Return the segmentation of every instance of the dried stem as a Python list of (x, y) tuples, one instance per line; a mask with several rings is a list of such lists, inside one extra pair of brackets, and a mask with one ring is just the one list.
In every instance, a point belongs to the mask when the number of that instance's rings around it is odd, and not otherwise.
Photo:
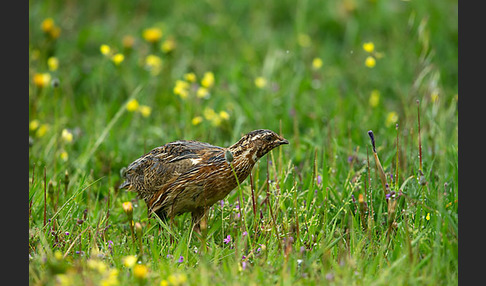
[(397, 201), (391, 195), (390, 197), (391, 193), (390, 188), (386, 180), (386, 177), (383, 169), (378, 157), (375, 146), (375, 142), (373, 132), (370, 130), (368, 133), (371, 139), (373, 148), (373, 152), (375, 159), (376, 164), (381, 181), (384, 192), (386, 196), (386, 198), (388, 209), (388, 235), (390, 234), (392, 229), (392, 225), (394, 221), (396, 211)]
[[(371, 184), (371, 172), (369, 160), (369, 156), (368, 147), (367, 150), (367, 159), (368, 177), (368, 183), (367, 183), (369, 191), (370, 209), (370, 215), (374, 220), (374, 215), (373, 200)], [(368, 197), (366, 185), (365, 186), (365, 193), (367, 197)]]
[(372, 144), (373, 149), (373, 153), (375, 160), (376, 166), (378, 170), (378, 174), (379, 174), (382, 185), (385, 195), (387, 195), (389, 191), (388, 185), (384, 171), (377, 154), (376, 149), (374, 136), (372, 130), (368, 131), (368, 135), (370, 136)]

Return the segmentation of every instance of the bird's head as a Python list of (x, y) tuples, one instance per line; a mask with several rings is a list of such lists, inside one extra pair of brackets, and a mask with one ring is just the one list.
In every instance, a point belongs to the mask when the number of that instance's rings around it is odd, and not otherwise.
[(245, 135), (237, 142), (230, 147), (229, 148), (234, 156), (239, 156), (246, 153), (254, 156), (254, 159), (257, 160), (262, 157), (270, 151), (275, 148), (283, 144), (289, 144), (288, 140), (287, 140), (273, 131), (265, 129), (261, 129), (252, 131)]

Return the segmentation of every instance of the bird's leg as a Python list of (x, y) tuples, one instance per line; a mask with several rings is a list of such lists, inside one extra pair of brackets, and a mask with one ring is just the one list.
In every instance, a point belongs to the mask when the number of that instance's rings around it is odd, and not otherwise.
[(200, 236), (198, 236), (201, 241), (203, 247), (201, 248), (206, 251), (206, 245), (207, 223), (207, 208), (203, 207), (202, 208), (198, 208), (196, 211), (192, 212), (192, 216), (193, 230)]

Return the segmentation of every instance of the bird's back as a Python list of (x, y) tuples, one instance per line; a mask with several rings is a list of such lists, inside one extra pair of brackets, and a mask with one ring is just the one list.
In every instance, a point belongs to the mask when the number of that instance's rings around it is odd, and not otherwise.
[(130, 164), (124, 173), (125, 180), (119, 188), (126, 188), (130, 191), (136, 191), (143, 200), (147, 201), (165, 185), (175, 180), (180, 176), (196, 166), (202, 159), (203, 155), (207, 156), (208, 153), (218, 153), (223, 152), (223, 148), (211, 145), (211, 144), (194, 141), (179, 140), (181, 141), (175, 141), (153, 149)]

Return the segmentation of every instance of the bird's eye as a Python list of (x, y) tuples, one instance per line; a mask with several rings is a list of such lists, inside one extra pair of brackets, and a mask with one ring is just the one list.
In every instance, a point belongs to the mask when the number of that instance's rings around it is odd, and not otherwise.
[(265, 141), (268, 142), (272, 141), (273, 137), (272, 135), (266, 135), (264, 138)]

